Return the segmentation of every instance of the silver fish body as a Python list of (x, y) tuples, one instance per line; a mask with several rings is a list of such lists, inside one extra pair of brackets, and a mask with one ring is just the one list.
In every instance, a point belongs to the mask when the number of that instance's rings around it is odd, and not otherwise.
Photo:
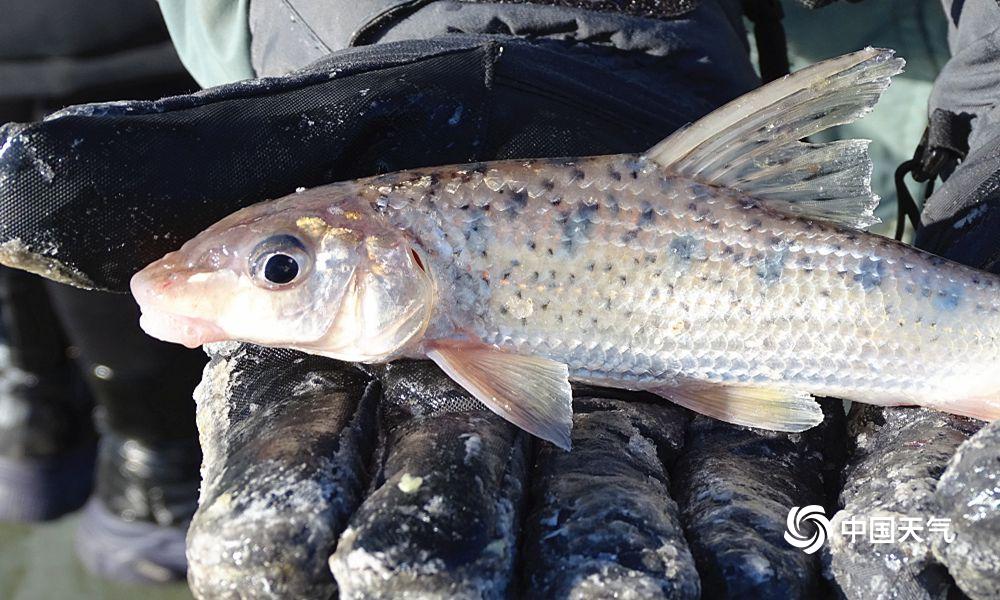
[(1000, 383), (1000, 279), (879, 236), (769, 210), (753, 198), (725, 189), (663, 174), (636, 155), (562, 161), (532, 160), (394, 174), (352, 184), (342, 193), (364, 198), (393, 224), (409, 233), (424, 253), (438, 292), (429, 338), (471, 337), (515, 353), (545, 356), (568, 365), (573, 379), (632, 389), (668, 388), (690, 380), (732, 385), (775, 386), (881, 404), (945, 405), (998, 392)]

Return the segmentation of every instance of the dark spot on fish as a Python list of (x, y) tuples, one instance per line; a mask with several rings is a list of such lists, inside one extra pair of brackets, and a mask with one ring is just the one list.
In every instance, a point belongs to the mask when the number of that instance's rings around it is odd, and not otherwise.
[(762, 222), (759, 218), (755, 218), (750, 221), (750, 227), (754, 229), (758, 229), (762, 227)]
[(621, 173), (619, 171), (615, 170), (612, 168), (609, 173), (610, 176), (612, 180), (617, 181), (621, 181), (622, 177)]
[(469, 171), (475, 173), (484, 174), (488, 171), (488, 167), (486, 163), (477, 163), (470, 166)]
[(521, 262), (517, 259), (512, 259), (510, 263), (510, 264), (512, 267), (516, 267), (520, 266)]
[(605, 205), (608, 211), (612, 214), (616, 214), (620, 211), (620, 207), (617, 198), (614, 194), (608, 193), (605, 200)]
[(564, 320), (562, 315), (557, 315), (557, 320), (559, 323), (563, 323)]
[(774, 245), (780, 245), (782, 241), (779, 237), (773, 236), (772, 235), (769, 239), (769, 244)]
[(549, 271), (549, 275), (551, 279), (556, 279), (556, 272), (554, 269)]
[(471, 207), (470, 206), (469, 204), (465, 204), (461, 206), (458, 208), (461, 210), (467, 210)]
[(962, 293), (962, 289), (957, 286), (949, 286), (947, 289), (941, 290), (937, 293), (933, 303), (938, 309), (946, 311), (954, 311), (960, 304)]
[(521, 290), (517, 290), (515, 293), (515, 296), (520, 299), (523, 297), (522, 292)]
[(481, 257), (485, 258), (488, 256), (487, 249), (486, 251), (485, 249), (480, 251)]
[(630, 177), (634, 180), (638, 178), (638, 171), (634, 169), (630, 171)]
[(688, 210), (695, 212), (697, 211), (697, 204), (693, 202), (688, 204)]
[(639, 231), (638, 229), (632, 229), (624, 233), (621, 237), (621, 241), (624, 243), (629, 243), (633, 241), (637, 238)]
[(656, 214), (649, 202), (644, 201), (642, 204), (642, 212), (639, 219), (638, 224), (640, 227), (654, 223), (656, 219)]
[(710, 228), (714, 230), (718, 230), (720, 227), (720, 222), (718, 221), (714, 221), (709, 224)]
[(550, 179), (545, 179), (547, 180), (543, 180), (542, 184), (541, 184), (544, 190), (551, 191), (555, 188), (555, 184), (554, 181)]
[(804, 255), (797, 258), (796, 263), (802, 270), (806, 271), (810, 271), (814, 270), (814, 267), (812, 257)]
[(624, 285), (628, 284), (627, 283), (627, 278), (625, 275), (621, 275), (619, 276), (620, 282)]
[(591, 324), (593, 325), (597, 325), (598, 321), (599, 320), (595, 317), (592, 317), (591, 320)]
[(538, 281), (540, 277), (540, 273), (538, 271), (534, 271), (532, 275), (532, 281)]
[(582, 316), (583, 314), (583, 310), (581, 309), (577, 309), (575, 312), (577, 316)]
[(534, 250), (536, 249), (536, 243), (534, 240), (530, 240), (528, 243), (528, 245), (529, 249)]
[(433, 173), (429, 175), (429, 181), (431, 185), (438, 185), (440, 181), (440, 177), (437, 173)]
[(768, 255), (758, 255), (757, 264), (757, 274), (760, 279), (767, 284), (771, 284), (780, 280), (784, 267), (788, 252), (787, 248), (783, 248)]
[(511, 200), (517, 207), (522, 209), (526, 207), (528, 200), (528, 195), (524, 190), (518, 191), (511, 194)]
[(500, 314), (505, 315), (509, 312), (507, 307), (505, 306), (501, 306), (500, 309)]
[(612, 310), (612, 302), (610, 298), (606, 298), (605, 301), (603, 308), (608, 311)]
[(552, 248), (550, 247), (546, 249), (547, 254), (551, 256), (554, 255), (554, 252)]
[(586, 175), (584, 171), (578, 168), (572, 168), (570, 175), (570, 181), (573, 182), (580, 181), (584, 179)]
[(697, 248), (698, 242), (690, 236), (677, 236), (670, 242), (669, 247), (670, 251), (681, 260), (690, 260)]
[(592, 261), (587, 264), (586, 269), (588, 271), (593, 272), (595, 268), (595, 263), (596, 262)]
[(821, 296), (829, 298), (831, 296), (831, 292), (828, 290), (824, 290), (826, 289), (822, 290), (821, 289), (820, 294)]
[(550, 204), (553, 206), (557, 206), (561, 205), (563, 199), (559, 196), (555, 196), (550, 200)]
[(511, 273), (510, 271), (507, 271), (502, 274), (502, 280), (505, 281), (509, 280)]
[(546, 302), (541, 305), (541, 308), (543, 311), (548, 309), (549, 303), (550, 302)]
[(734, 250), (732, 246), (730, 245), (726, 245), (722, 250), (722, 254), (723, 256), (727, 256), (733, 254)]
[(610, 263), (609, 263), (605, 266), (604, 271), (609, 272), (613, 270), (613, 265)]
[(744, 252), (740, 252), (733, 255), (733, 262), (738, 264), (738, 263), (742, 262), (745, 256)]
[(854, 281), (859, 282), (865, 291), (869, 291), (877, 287), (881, 286), (885, 268), (883, 261), (879, 260), (875, 260), (869, 257), (865, 257), (860, 263), (858, 267), (859, 272), (854, 275)]

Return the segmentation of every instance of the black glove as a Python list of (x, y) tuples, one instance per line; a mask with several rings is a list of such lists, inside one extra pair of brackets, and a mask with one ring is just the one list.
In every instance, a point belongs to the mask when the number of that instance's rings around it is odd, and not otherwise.
[[(690, 597), (705, 594), (802, 595), (820, 587), (819, 559), (789, 546), (782, 538), (788, 506), (824, 503), (835, 466), (825, 461), (843, 425), (833, 410), (825, 428), (807, 435), (763, 434), (698, 417), (688, 429), (690, 413), (648, 396), (591, 390), (577, 402), (572, 454), (532, 440), (483, 408), (427, 362), (362, 369), (294, 352), (226, 343), (211, 349), (212, 361), (197, 395), (204, 460), (202, 502), (189, 535), (190, 581), (199, 596), (329, 596), (337, 584), (343, 597), (385, 597), (406, 592), (456, 596), (551, 595), (617, 590)], [(680, 59), (649, 60), (594, 46), (488, 37), (460, 37), (380, 45), (336, 54), (292, 77), (236, 84), (162, 102), (74, 107), (40, 124), (7, 127), (0, 141), (0, 258), (83, 284), (122, 290), (132, 273), (238, 207), (321, 183), (411, 167), (513, 157), (584, 155), (641, 150), (745, 89), (752, 75), (703, 66), (701, 71), (679, 69)]]

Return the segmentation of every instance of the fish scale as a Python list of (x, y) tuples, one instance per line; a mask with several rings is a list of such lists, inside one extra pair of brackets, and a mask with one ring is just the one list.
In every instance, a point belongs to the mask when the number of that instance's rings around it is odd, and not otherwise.
[[(368, 200), (400, 228), (410, 232), (424, 250), (444, 297), (457, 300), (441, 304), (429, 329), (438, 336), (470, 331), (481, 340), (518, 354), (538, 354), (568, 364), (573, 378), (645, 390), (689, 379), (723, 383), (782, 385), (818, 394), (900, 401), (941, 401), (960, 378), (987, 366), (1000, 354), (997, 279), (873, 235), (776, 213), (738, 192), (664, 175), (635, 155), (567, 160), (512, 161), (449, 171), (395, 173), (364, 184)], [(936, 370), (940, 384), (934, 386), (911, 375), (924, 369)]]

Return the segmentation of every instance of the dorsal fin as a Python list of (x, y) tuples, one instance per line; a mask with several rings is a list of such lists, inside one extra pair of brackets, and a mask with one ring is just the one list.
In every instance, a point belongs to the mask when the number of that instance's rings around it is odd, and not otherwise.
[(849, 123), (870, 111), (889, 84), (890, 77), (900, 72), (905, 61), (893, 57), (893, 50), (869, 48), (809, 66), (739, 97), (687, 127), (677, 131), (649, 150), (644, 156), (671, 174), (686, 177), (703, 183), (733, 188), (762, 201), (769, 207), (800, 216), (862, 228), (878, 221), (873, 212), (879, 201), (870, 188), (872, 166), (867, 152), (868, 140), (848, 140), (823, 144), (804, 143), (799, 140), (834, 126)]

